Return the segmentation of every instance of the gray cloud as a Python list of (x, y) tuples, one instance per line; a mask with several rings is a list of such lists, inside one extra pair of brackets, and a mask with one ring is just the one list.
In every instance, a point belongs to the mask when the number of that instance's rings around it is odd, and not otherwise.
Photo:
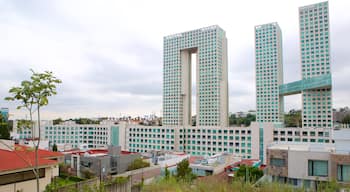
[[(50, 99), (50, 105), (44, 109), (44, 118), (88, 116), (116, 116), (121, 114), (140, 115), (154, 112), (159, 114), (162, 107), (162, 36), (211, 25), (217, 24), (225, 29), (228, 38), (230, 111), (244, 111), (255, 108), (254, 28), (255, 25), (275, 21), (282, 27), (284, 55), (284, 81), (289, 82), (300, 79), (298, 36), (298, 6), (316, 2), (312, 0), (306, 2), (294, 1), (283, 2), (275, 0), (241, 2), (239, 7), (225, 6), (227, 2), (219, 0), (214, 6), (211, 1), (203, 1), (198, 9), (192, 10), (188, 7), (199, 6), (192, 2), (186, 2), (190, 6), (183, 9), (182, 0), (172, 5), (170, 10), (167, 3), (162, 2), (142, 3), (136, 7), (131, 3), (126, 1), (31, 1), (0, 1), (0, 98), (7, 96), (8, 89), (30, 76), (30, 68), (40, 71), (52, 70), (63, 82), (58, 89), (58, 94)], [(332, 1), (330, 5), (331, 33), (331, 49), (334, 92), (334, 107), (349, 105), (348, 95), (350, 86), (348, 80), (350, 55), (347, 50), (350, 40), (348, 36), (350, 29), (349, 23), (350, 15), (347, 9), (350, 3), (346, 1)], [(23, 117), (25, 112), (15, 110), (15, 104), (0, 99), (0, 106), (9, 107), (15, 118)], [(286, 97), (286, 110), (293, 108), (300, 108), (300, 96)], [(178, 14), (179, 9), (189, 14)], [(189, 21), (188, 18), (197, 18)]]

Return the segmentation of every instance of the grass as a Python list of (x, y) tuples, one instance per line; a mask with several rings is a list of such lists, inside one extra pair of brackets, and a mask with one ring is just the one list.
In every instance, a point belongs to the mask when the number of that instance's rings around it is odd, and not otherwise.
[[(302, 192), (306, 190), (305, 188), (296, 188), (293, 186), (276, 182), (268, 183), (263, 183), (258, 186), (254, 186), (250, 183), (246, 183), (241, 180), (238, 180), (230, 182), (222, 179), (213, 177), (209, 177), (198, 179), (191, 183), (178, 182), (174, 177), (170, 177), (168, 180), (162, 179), (156, 181), (148, 185), (143, 186), (142, 191), (145, 192), (217, 192), (251, 192)], [(329, 184), (329, 188), (325, 188), (321, 191), (335, 191), (333, 187)]]
[(58, 187), (59, 186), (64, 186), (76, 183), (76, 182), (70, 179), (68, 178), (70, 177), (65, 178), (57, 177), (55, 180), (55, 181)]

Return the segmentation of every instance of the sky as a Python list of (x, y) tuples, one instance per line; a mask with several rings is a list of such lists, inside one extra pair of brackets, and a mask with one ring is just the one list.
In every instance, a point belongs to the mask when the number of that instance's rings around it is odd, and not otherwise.
[[(89, 117), (141, 116), (151, 114), (162, 115), (162, 49), (164, 36), (214, 25), (218, 25), (225, 30), (228, 41), (229, 112), (247, 111), (256, 107), (255, 98), (254, 26), (277, 21), (282, 30), (283, 49), (284, 83), (301, 80), (299, 46), (298, 7), (319, 2), (315, 0), (301, 0), (285, 1), (277, 0), (211, 1), (203, 0), (149, 1), (87, 0), (0, 0), (0, 107), (9, 107), (12, 119), (25, 118), (28, 114), (23, 110), (17, 110), (16, 106), (20, 103), (6, 101), (2, 98), (9, 96), (8, 90), (12, 87), (20, 85), (20, 81), (31, 78), (30, 68), (37, 72), (50, 71), (63, 82), (57, 87), (58, 94), (48, 99), (50, 104), (42, 109), (43, 119)], [(348, 83), (350, 71), (350, 57), (348, 45), (350, 44), (350, 0), (331, 0), (329, 4), (330, 24), (331, 64), (333, 79), (333, 108), (349, 106), (350, 84)], [(285, 110), (301, 109), (301, 95), (285, 97)]]

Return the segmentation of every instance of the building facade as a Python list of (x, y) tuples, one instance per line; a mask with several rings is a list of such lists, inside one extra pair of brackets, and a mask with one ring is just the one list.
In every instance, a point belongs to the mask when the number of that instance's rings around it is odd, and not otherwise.
[(319, 3), (305, 6), (299, 8), (300, 53), (301, 71), (302, 80), (284, 84), (283, 83), (282, 50), (281, 33), (277, 23), (273, 23), (257, 26), (255, 28), (256, 85), (257, 119), (258, 122), (283, 122), (283, 97), (289, 95), (298, 94), (302, 94), (302, 128), (332, 128), (332, 81), (330, 63), (329, 23), (328, 2)]
[(112, 141), (111, 135), (113, 138), (113, 131), (118, 126), (110, 123), (102, 124), (77, 124), (73, 122), (64, 122), (66, 123), (55, 125), (51, 124), (44, 127), (44, 138), (50, 141), (51, 144), (69, 144), (75, 148), (79, 147), (86, 144), (88, 148), (95, 148), (106, 147), (111, 144), (113, 144), (113, 139)]
[(303, 186), (317, 188), (318, 181), (328, 181), (333, 179), (340, 183), (350, 183), (350, 157), (349, 153), (350, 151), (348, 147), (350, 143), (350, 130), (346, 129), (334, 131), (334, 144), (326, 143), (311, 143), (307, 144), (295, 143), (277, 143), (273, 144), (268, 147), (267, 158), (268, 174), (278, 181), (287, 182), (296, 186)]
[[(192, 126), (191, 104), (192, 94), (191, 86), (192, 78), (196, 78), (196, 123), (200, 126), (228, 126), (228, 97), (227, 52), (227, 40), (225, 35), (225, 31), (218, 26), (208, 27), (164, 37), (164, 42), (163, 59), (164, 64), (163, 69), (163, 125), (168, 126)], [(191, 77), (191, 65), (196, 65), (196, 77)], [(196, 54), (196, 63), (190, 63), (194, 60), (190, 58)]]
[[(330, 52), (330, 46), (328, 2), (323, 2), (301, 7), (299, 9), (300, 48), (301, 58), (302, 80), (309, 79), (316, 77), (327, 77), (327, 75), (331, 75)], [(332, 91), (330, 86), (326, 88), (322, 88), (302, 91), (302, 105), (303, 103), (302, 117), (303, 127), (323, 127), (332, 128)]]
[(270, 23), (268, 24), (260, 25), (255, 27), (255, 48), (256, 80), (256, 103), (257, 111), (256, 118), (257, 122), (283, 122), (283, 116), (284, 108), (283, 97), (279, 93), (279, 86), (283, 84), (283, 70), (282, 47), (282, 35), (280, 27), (277, 23)]

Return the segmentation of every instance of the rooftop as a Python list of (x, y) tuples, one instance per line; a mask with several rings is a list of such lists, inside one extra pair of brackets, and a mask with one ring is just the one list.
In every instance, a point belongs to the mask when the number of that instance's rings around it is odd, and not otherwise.
[(268, 149), (288, 150), (293, 151), (301, 151), (320, 152), (332, 152), (335, 150), (335, 146), (334, 144), (324, 143), (313, 143), (315, 144), (309, 143), (290, 143), (286, 142), (284, 143), (273, 143), (268, 146)]
[[(33, 148), (28, 147), (19, 145), (15, 145), (15, 146), (14, 150), (8, 150), (0, 149), (0, 172), (13, 171), (13, 170), (26, 169), (31, 169), (35, 164), (35, 152)], [(62, 156), (64, 155), (60, 153), (44, 150), (39, 149), (38, 151), (39, 159), (38, 163), (40, 167), (45, 166), (57, 164), (57, 160), (50, 160), (50, 158), (52, 158)]]

